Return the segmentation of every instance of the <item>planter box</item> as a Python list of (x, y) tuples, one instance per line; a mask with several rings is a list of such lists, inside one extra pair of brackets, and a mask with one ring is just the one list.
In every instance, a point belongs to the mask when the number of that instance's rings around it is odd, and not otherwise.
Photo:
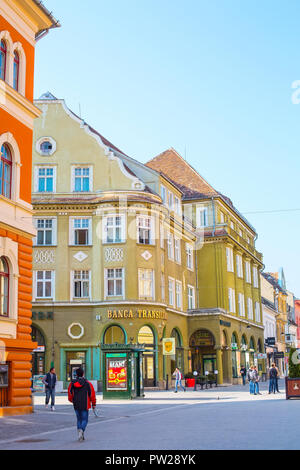
[(185, 383), (187, 388), (191, 388), (195, 386), (195, 379), (185, 379)]
[(300, 398), (300, 378), (290, 378), (286, 377), (285, 379), (286, 395), (286, 399), (293, 398)]

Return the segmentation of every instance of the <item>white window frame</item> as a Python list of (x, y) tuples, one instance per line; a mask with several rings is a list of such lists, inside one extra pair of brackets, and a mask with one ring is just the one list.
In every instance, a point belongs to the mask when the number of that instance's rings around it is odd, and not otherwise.
[(245, 279), (247, 283), (251, 284), (252, 280), (251, 282), (251, 265), (250, 261), (246, 260), (245, 263)]
[(253, 274), (253, 286), (254, 288), (258, 288), (259, 287), (258, 282), (258, 269), (256, 265), (254, 265), (252, 270)]
[[(93, 191), (93, 166), (91, 165), (72, 165), (71, 168), (71, 191), (79, 194), (84, 193), (89, 193)], [(87, 191), (76, 191), (75, 186), (75, 180), (77, 176), (75, 174), (76, 169), (88, 169), (89, 171), (89, 190)], [(81, 178), (85, 177), (82, 174)]]
[(161, 223), (160, 226), (160, 247), (163, 249), (165, 249), (165, 232), (163, 223)]
[(229, 313), (236, 313), (236, 308), (235, 293), (235, 289), (229, 288), (228, 289), (229, 308)]
[(161, 185), (161, 198), (164, 205), (167, 205), (168, 203), (167, 199), (168, 195), (166, 187), (163, 185)]
[(178, 196), (174, 196), (174, 210), (177, 215), (181, 216), (182, 214), (181, 201), (179, 197)]
[(236, 254), (236, 267), (237, 277), (242, 278), (243, 278), (243, 260), (241, 255), (240, 254)]
[(233, 252), (233, 248), (229, 247), (226, 247), (226, 251), (227, 267), (227, 271), (230, 272), (234, 272)]
[(181, 264), (181, 239), (174, 236), (174, 259), (176, 263)]
[(168, 232), (167, 235), (167, 248), (168, 258), (169, 260), (174, 261), (175, 256), (174, 247), (174, 236), (172, 233)]
[[(125, 299), (125, 268), (121, 267), (116, 267), (112, 268), (105, 268), (104, 271), (104, 291), (105, 299), (113, 298), (118, 297), (122, 297), (122, 299)], [(116, 291), (117, 281), (121, 281), (120, 280), (122, 281), (122, 290), (121, 294), (117, 294)], [(114, 285), (114, 294), (109, 294), (108, 283), (109, 281), (113, 281)], [(109, 271), (114, 271), (114, 276), (112, 277), (108, 277)], [(121, 276), (117, 276), (117, 270), (121, 272)]]
[(188, 305), (188, 310), (196, 309), (195, 308), (195, 287), (190, 285), (187, 286)]
[[(153, 216), (143, 215), (137, 215), (136, 219), (137, 237), (137, 243), (146, 246), (153, 245), (151, 246), (155, 245), (155, 221)], [(149, 230), (149, 243), (142, 243), (140, 240), (140, 229), (143, 230)], [(150, 226), (144, 223), (147, 219), (148, 223), (150, 220)], [(141, 227), (140, 222), (143, 221), (143, 225)]]
[[(49, 299), (55, 300), (55, 271), (53, 270), (38, 269), (34, 271), (33, 281), (34, 281), (33, 289), (34, 295), (34, 300), (38, 300)], [(38, 283), (42, 283), (43, 285), (43, 293), (45, 293), (45, 284), (49, 282), (51, 285), (51, 295), (49, 296), (38, 296)], [(50, 272), (51, 273), (51, 277), (52, 278), (48, 279), (45, 278), (46, 272)], [(43, 279), (38, 279), (38, 275), (39, 271), (43, 273)]]
[(255, 302), (255, 320), (257, 323), (261, 323), (261, 311), (260, 304), (259, 302)]
[[(142, 300), (155, 300), (155, 273), (153, 269), (149, 269), (139, 268), (138, 271), (138, 281), (139, 299)], [(145, 282), (150, 283), (151, 292), (150, 296), (146, 294)]]
[[(112, 214), (108, 214), (103, 217), (102, 222), (102, 243), (105, 244), (116, 244), (125, 243), (126, 241), (126, 215), (124, 214), (119, 214), (116, 213)], [(109, 219), (114, 219), (113, 224), (114, 225), (110, 226), (113, 230), (114, 237), (114, 241), (108, 241), (108, 226), (107, 224)], [(116, 239), (116, 229), (119, 228), (120, 226), (121, 237), (120, 241)], [(116, 219), (120, 217), (121, 225), (116, 225)]]
[(202, 207), (204, 206), (199, 207), (199, 205), (196, 209), (196, 226), (197, 228), (206, 227), (208, 226), (208, 207)]
[[(34, 170), (34, 191), (35, 193), (46, 194), (51, 194), (56, 193), (56, 185), (57, 173), (57, 169), (56, 165), (35, 165)], [(53, 181), (53, 191), (46, 191), (40, 192), (39, 189), (39, 170), (42, 169), (52, 169), (53, 171), (53, 177), (52, 175)], [(47, 175), (45, 175), (45, 178), (47, 178)]]
[[(34, 220), (34, 225), (37, 231), (45, 231), (43, 232), (52, 230), (51, 231), (52, 235), (52, 243), (50, 244), (38, 244), (38, 232), (37, 234), (33, 241), (34, 246), (40, 247), (55, 246), (57, 245), (57, 217), (52, 217), (42, 216), (40, 217), (34, 217), (33, 222)], [(38, 221), (41, 220), (45, 220), (43, 221), (51, 220), (52, 222), (52, 228), (50, 229), (46, 227), (40, 228), (38, 228)], [(44, 238), (45, 240), (45, 236), (44, 234)]]
[(176, 306), (178, 309), (182, 310), (183, 306), (182, 286), (182, 282), (177, 280), (176, 279), (175, 288)]
[(175, 307), (176, 298), (175, 287), (175, 279), (171, 277), (168, 277), (168, 304), (173, 307)]
[(186, 243), (186, 259), (187, 269), (191, 270), (189, 271), (194, 271), (194, 252), (192, 244)]
[[(70, 217), (69, 218), (69, 245), (72, 246), (81, 247), (88, 246), (92, 246), (93, 242), (92, 237), (92, 217), (78, 216), (74, 217), (74, 216)], [(87, 227), (88, 233), (88, 244), (82, 244), (84, 245), (79, 244), (75, 244), (75, 230), (80, 230), (80, 228), (75, 228), (75, 221), (78, 220), (88, 220), (88, 229)], [(84, 229), (83, 227), (82, 230)]]
[[(71, 300), (82, 300), (80, 299), (86, 300), (90, 300), (91, 298), (91, 270), (72, 270), (71, 273)], [(88, 282), (88, 286), (89, 290), (88, 296), (84, 296), (76, 297), (75, 294), (75, 282), (78, 281), (82, 283), (84, 282)], [(75, 279), (75, 272), (80, 272), (82, 277), (82, 273), (88, 273), (88, 278)]]
[(238, 302), (239, 316), (244, 317), (245, 317), (245, 298), (243, 293), (238, 293)]
[(248, 297), (247, 300), (247, 315), (249, 320), (253, 320), (253, 301), (251, 297)]

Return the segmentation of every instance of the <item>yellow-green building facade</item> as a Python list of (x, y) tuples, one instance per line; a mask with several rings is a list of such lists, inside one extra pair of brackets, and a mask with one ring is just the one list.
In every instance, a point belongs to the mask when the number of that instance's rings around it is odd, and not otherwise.
[[(39, 346), (34, 355), (34, 375), (43, 374), (51, 365), (55, 366), (60, 383), (65, 388), (77, 366), (82, 365), (88, 379), (101, 382), (103, 365), (100, 343), (139, 343), (148, 345), (144, 357), (144, 378), (146, 387), (164, 387), (177, 365), (185, 373), (197, 370), (200, 375), (218, 370), (218, 383), (239, 381), (239, 367), (256, 361), (261, 372), (265, 369), (259, 355), (264, 344), (261, 312), (259, 271), (262, 266), (262, 255), (255, 250), (256, 232), (233, 206), (230, 200), (216, 192), (173, 150), (167, 152), (167, 163), (175, 168), (184, 162), (183, 172), (193, 171), (193, 178), (189, 178), (192, 191), (172, 172), (149, 163), (145, 165), (126, 155), (66, 107), (65, 102), (48, 93), (35, 102), (42, 112), (36, 123), (34, 133), (32, 199), (37, 236), (34, 244), (33, 335)], [(175, 338), (176, 356), (163, 356), (163, 338)]]

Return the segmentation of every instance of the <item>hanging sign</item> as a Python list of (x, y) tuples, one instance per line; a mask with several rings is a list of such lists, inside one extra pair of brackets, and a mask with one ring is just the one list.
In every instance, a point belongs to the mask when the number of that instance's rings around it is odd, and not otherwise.
[(175, 338), (164, 338), (163, 341), (163, 355), (166, 356), (173, 356), (177, 353), (176, 352)]

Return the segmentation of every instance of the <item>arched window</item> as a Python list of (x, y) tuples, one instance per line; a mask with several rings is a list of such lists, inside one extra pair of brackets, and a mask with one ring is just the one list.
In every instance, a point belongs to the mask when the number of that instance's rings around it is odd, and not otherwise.
[(12, 164), (12, 158), (10, 150), (7, 144), (3, 144), (1, 148), (0, 157), (0, 194), (10, 199), (11, 197), (11, 186)]
[(20, 63), (20, 59), (19, 55), (17, 51), (15, 51), (14, 54), (14, 58), (13, 77), (13, 87), (17, 92), (19, 89), (19, 81)]
[(154, 334), (152, 330), (149, 326), (144, 326), (139, 330), (138, 337), (138, 344), (146, 344), (146, 351), (143, 355), (143, 365), (144, 383), (145, 387), (152, 387), (156, 386), (156, 373), (155, 350), (156, 346), (155, 342), (156, 342)]
[(117, 326), (110, 326), (106, 331), (104, 337), (104, 344), (112, 344), (116, 343), (120, 344), (124, 344), (126, 343), (125, 339), (125, 335), (123, 330), (121, 327)]
[(0, 261), (0, 316), (4, 316), (8, 317), (9, 315), (9, 307), (8, 309), (9, 301), (9, 270), (7, 262), (5, 258), (1, 256)]
[(7, 48), (6, 43), (2, 40), (1, 39), (0, 48), (0, 79), (5, 80), (6, 76), (6, 70), (7, 52)]

